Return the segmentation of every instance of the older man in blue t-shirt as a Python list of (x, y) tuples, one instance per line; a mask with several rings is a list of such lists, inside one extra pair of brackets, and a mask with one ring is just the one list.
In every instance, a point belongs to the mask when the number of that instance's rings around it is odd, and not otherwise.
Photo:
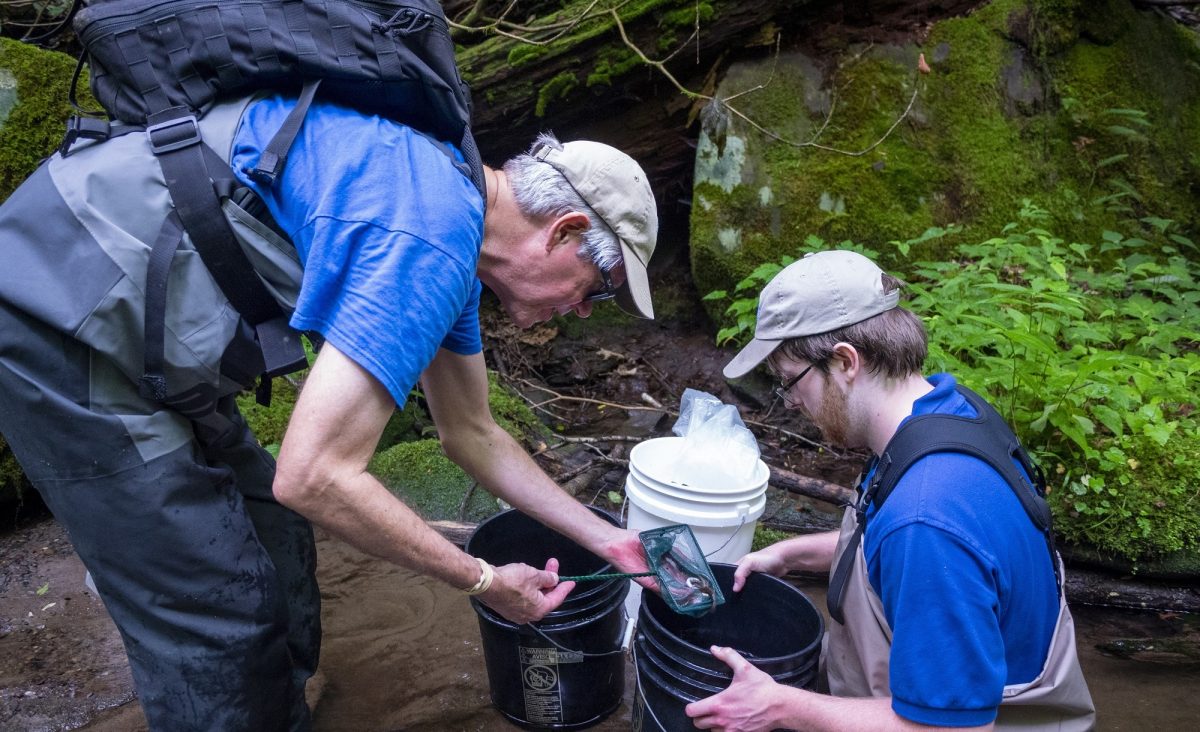
[[(449, 543), (366, 471), (388, 418), (420, 382), (445, 452), (484, 488), (627, 572), (646, 569), (637, 535), (606, 523), (559, 488), (491, 417), (478, 316), (481, 289), (488, 286), (517, 325), (527, 327), (562, 313), (588, 317), (595, 302), (610, 299), (637, 316), (653, 317), (646, 268), (658, 235), (655, 201), (644, 172), (632, 158), (605, 144), (582, 141), (561, 143), (548, 134), (499, 169), (483, 168), (486, 196), (461, 172), (461, 153), (397, 122), (317, 100), (308, 111), (282, 174), (270, 187), (249, 176), (296, 102), (292, 97), (266, 95), (217, 103), (198, 123), (211, 150), (265, 205), (273, 222), (249, 215), (240, 205), (258, 206), (220, 170), (225, 212), (241, 246), (296, 331), (319, 334), (323, 343), (298, 398), (275, 465), (239, 415), (234, 397), (262, 370), (262, 348), (189, 242), (177, 239), (175, 206), (147, 135), (138, 129), (52, 157), (0, 207), (0, 429), (41, 496), (64, 525), (122, 635), (143, 709), (152, 729), (307, 729), (311, 724), (304, 691), (320, 657), (320, 603), (312, 521), (362, 550), (458, 587), (516, 623), (540, 619), (560, 604), (574, 584), (558, 581), (557, 564), (492, 566)], [(157, 355), (162, 396), (138, 388), (147, 365)]]

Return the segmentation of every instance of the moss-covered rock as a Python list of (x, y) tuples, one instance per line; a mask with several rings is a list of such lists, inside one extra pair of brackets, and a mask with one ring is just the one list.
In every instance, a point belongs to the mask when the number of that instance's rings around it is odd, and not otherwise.
[(500, 382), (495, 372), (489, 371), (489, 404), (493, 417), (503, 429), (519, 441), (526, 441), (547, 434), (547, 429), (528, 405), (528, 403), (512, 390)]
[[(51, 154), (62, 140), (66, 120), (74, 111), (68, 102), (70, 84), (76, 61), (67, 55), (42, 49), (7, 38), (0, 38), (0, 200), (5, 199), (37, 166), (42, 159)], [(99, 108), (87, 89), (87, 78), (84, 74), (79, 81), (79, 99), (82, 107), (93, 109)]]
[[(915, 237), (928, 227), (961, 224), (963, 238), (981, 240), (1010, 221), (1026, 197), (1053, 214), (1052, 229), (1072, 240), (1093, 240), (1120, 221), (1152, 214), (1176, 220), (1189, 235), (1200, 229), (1200, 47), (1193, 32), (1157, 14), (1135, 10), (1127, 0), (1082, 4), (1074, 0), (997, 0), (970, 15), (936, 23), (923, 45), (855, 47), (821, 65), (799, 54), (731, 67), (717, 90), (721, 98), (737, 96), (731, 104), (779, 137), (807, 146), (790, 145), (768, 137), (731, 114), (709, 114), (698, 146), (691, 225), (692, 269), (698, 292), (729, 290), (758, 264), (795, 253), (810, 233), (832, 244), (847, 238), (882, 251), (885, 266), (895, 254), (886, 242)], [(958, 240), (941, 239), (913, 256), (935, 256)], [(923, 53), (932, 73), (917, 73), (917, 56)], [(719, 301), (711, 314), (725, 324)], [(889, 132), (913, 99), (905, 120)]]
[(377, 454), (370, 463), (369, 469), (386, 487), (427, 520), (463, 520), (477, 522), (499, 511), (500, 507), (495, 498), (485, 491), (475, 486), (474, 482), (462, 469), (446, 458), (437, 439), (425, 439), (395, 445)]

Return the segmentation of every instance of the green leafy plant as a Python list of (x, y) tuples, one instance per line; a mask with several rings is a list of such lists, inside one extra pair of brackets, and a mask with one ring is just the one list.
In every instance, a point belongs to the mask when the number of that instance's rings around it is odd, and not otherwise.
[(930, 368), (956, 373), (963, 382), (986, 392), (1048, 469), (1059, 532), (1069, 540), (1090, 544), (1133, 559), (1200, 545), (1200, 429), (1192, 417), (1196, 374), (1200, 372), (1193, 315), (1200, 300), (1200, 268), (1193, 262), (1198, 247), (1163, 218), (1144, 218), (1135, 237), (1105, 230), (1098, 244), (1068, 243), (1040, 227), (1048, 213), (1027, 203), (1016, 222), (1006, 226), (999, 237), (958, 247), (956, 261), (915, 263), (910, 274), (911, 308), (923, 316), (930, 333)]
[[(947, 371), (990, 398), (1046, 469), (1058, 533), (1069, 541), (1093, 545), (1105, 552), (1137, 560), (1200, 545), (1200, 426), (1194, 415), (1200, 360), (1195, 313), (1200, 302), (1199, 248), (1168, 219), (1149, 217), (1131, 221), (1133, 234), (1104, 230), (1095, 243), (1068, 242), (1043, 228), (1050, 215), (1027, 201), (1015, 221), (984, 242), (959, 244), (947, 261), (916, 261), (893, 273), (906, 280), (911, 297), (907, 306), (922, 316), (930, 335), (928, 371)], [(735, 287), (734, 293), (712, 292), (707, 299), (731, 301), (725, 313), (734, 321), (718, 333), (718, 342), (740, 344), (751, 337), (758, 292), (790, 259), (762, 266)], [(951, 229), (931, 229), (915, 239), (890, 243), (903, 258), (916, 246), (955, 232)], [(819, 238), (809, 236), (799, 253), (828, 247)], [(844, 241), (836, 247), (876, 254)]]

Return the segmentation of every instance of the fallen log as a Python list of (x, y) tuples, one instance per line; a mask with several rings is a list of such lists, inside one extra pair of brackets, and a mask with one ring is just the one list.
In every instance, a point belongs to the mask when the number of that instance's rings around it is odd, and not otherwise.
[(770, 470), (769, 484), (784, 490), (819, 500), (839, 507), (853, 502), (855, 494), (853, 490), (839, 485), (806, 476), (775, 466), (769, 466)]
[(1200, 613), (1200, 587), (1177, 584), (1133, 580), (1123, 577), (1116, 577), (1078, 566), (1068, 566), (1065, 589), (1069, 603), (1103, 607), (1164, 612)]

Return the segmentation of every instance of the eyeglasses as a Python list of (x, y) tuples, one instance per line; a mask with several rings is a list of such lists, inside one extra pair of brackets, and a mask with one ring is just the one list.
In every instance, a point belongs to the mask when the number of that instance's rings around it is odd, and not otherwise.
[(795, 384), (799, 382), (816, 364), (814, 363), (805, 368), (797, 375), (774, 389), (773, 393), (775, 397), (782, 400), (788, 405), (796, 403), (789, 398), (788, 394)]
[(615, 298), (617, 293), (616, 289), (613, 285), (608, 271), (600, 270), (602, 285), (602, 289), (598, 291), (585, 295), (581, 302), (593, 302), (609, 300)]

